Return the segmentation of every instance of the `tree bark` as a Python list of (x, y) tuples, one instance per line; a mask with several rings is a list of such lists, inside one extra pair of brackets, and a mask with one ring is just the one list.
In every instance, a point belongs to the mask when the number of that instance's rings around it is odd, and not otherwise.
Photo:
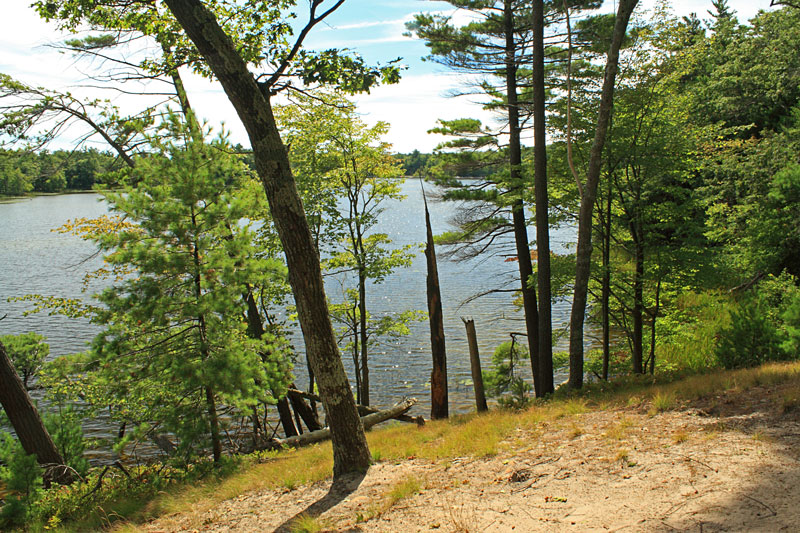
[(425, 202), (425, 211), (427, 242), (426, 241), (425, 255), (427, 262), (427, 292), (430, 328), (432, 356), (433, 361), (431, 379), (431, 419), (449, 418), (449, 411), (447, 377), (446, 350), (443, 321), (443, 315), (434, 243), (429, 213), (423, 189), (423, 198)]
[(331, 427), (334, 459), (334, 478), (350, 472), (366, 470), (372, 461), (361, 421), (357, 413), (350, 386), (345, 373), (328, 313), (318, 255), (304, 213), (289, 164), (287, 152), (278, 132), (268, 96), (262, 91), (228, 35), (223, 31), (210, 11), (198, 0), (165, 0), (167, 5), (198, 49), (221, 84), (247, 131), (254, 153), (256, 169), (264, 187), (275, 225), (286, 257), (290, 284), (292, 288), (309, 359), (315, 375)]
[(524, 208), (523, 193), (525, 188), (522, 183), (521, 174), (522, 165), (518, 98), (516, 44), (514, 34), (513, 6), (511, 0), (505, 0), (504, 5), (505, 62), (506, 85), (509, 131), (510, 184), (519, 196), (512, 204), (512, 216), (524, 311), (535, 391), (538, 397), (542, 388), (540, 378), (538, 312), (535, 289), (528, 284), (533, 273)]
[(465, 325), (469, 349), (471, 368), (471, 373), (475, 395), (477, 412), (484, 412), (488, 410), (483, 381), (476, 332), (473, 319), (468, 320), (461, 318)]
[(597, 192), (601, 168), (601, 158), (613, 105), (613, 97), (620, 50), (631, 14), (639, 0), (620, 0), (610, 47), (608, 54), (601, 95), (601, 100), (594, 140), (591, 148), (586, 180), (581, 198), (578, 226), (578, 241), (576, 253), (576, 272), (570, 322), (570, 367), (569, 386), (573, 389), (582, 388), (584, 376), (584, 325), (590, 274), (590, 263), (592, 251), (592, 214)]
[(64, 467), (65, 462), (44, 425), (38, 412), (26, 390), (7, 353), (5, 346), (0, 341), (0, 403), (13, 427), (22, 446), (26, 453), (36, 455), (38, 463), (46, 468), (45, 479), (46, 485), (51, 481), (63, 484), (70, 484), (73, 480), (72, 471)]
[(549, 232), (549, 213), (546, 144), (546, 137), (544, 55), (544, 13), (543, 0), (534, 0), (533, 5), (533, 63), (532, 67), (534, 136), (534, 175), (537, 247), (538, 323), (538, 331), (540, 390), (536, 391), (537, 396), (543, 396), (554, 392), (552, 348), (551, 293), (551, 278)]

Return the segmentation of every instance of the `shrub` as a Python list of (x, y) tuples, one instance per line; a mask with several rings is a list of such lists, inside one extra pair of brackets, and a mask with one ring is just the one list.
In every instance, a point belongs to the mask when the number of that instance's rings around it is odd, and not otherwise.
[(731, 315), (730, 325), (721, 329), (718, 334), (719, 339), (716, 349), (716, 354), (719, 361), (726, 369), (749, 367), (758, 365), (773, 360), (780, 360), (786, 356), (782, 349), (778, 330), (775, 325), (769, 318), (761, 299), (755, 297), (744, 301)]
[(59, 407), (57, 412), (46, 413), (43, 417), (45, 425), (66, 464), (77, 472), (80, 476), (85, 476), (89, 468), (89, 463), (83, 456), (86, 445), (81, 424), (81, 414), (71, 406)]
[(41, 494), (42, 480), (42, 470), (37, 463), (36, 456), (26, 454), (19, 443), (7, 433), (0, 433), (0, 460), (6, 466), (0, 466), (0, 479), (9, 493), (5, 498), (5, 503), (0, 511), (0, 527), (25, 525), (32, 513), (35, 503)]
[(511, 342), (505, 342), (496, 349), (492, 357), (492, 368), (482, 373), (487, 396), (498, 398), (498, 403), (503, 407), (518, 409), (525, 407), (530, 401), (528, 394), (532, 387), (519, 376), (520, 359), (528, 357), (527, 350), (519, 344)]

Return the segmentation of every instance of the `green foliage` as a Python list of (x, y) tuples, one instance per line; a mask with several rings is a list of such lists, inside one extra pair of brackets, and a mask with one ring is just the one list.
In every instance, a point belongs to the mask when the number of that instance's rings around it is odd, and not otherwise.
[(420, 319), (420, 313), (401, 310), (381, 317), (372, 317), (365, 306), (368, 285), (381, 283), (397, 269), (409, 266), (414, 255), (414, 246), (395, 247), (388, 235), (374, 230), (386, 200), (403, 200), (401, 192), (403, 169), (389, 152), (389, 145), (382, 140), (389, 127), (383, 122), (369, 128), (359, 119), (352, 102), (334, 93), (319, 92), (315, 95), (298, 97), (294, 105), (278, 107), (275, 112), (285, 140), (290, 146), (290, 159), (311, 225), (312, 232), (323, 260), (322, 265), (330, 277), (335, 275), (342, 288), (341, 300), (330, 305), (332, 319), (340, 325), (340, 338), (346, 351), (352, 354), (356, 375), (357, 397), (362, 399), (361, 371), (367, 367), (369, 350), (381, 338), (407, 335), (410, 321)]
[(785, 353), (788, 359), (796, 359), (800, 358), (800, 296), (796, 295), (789, 304), (781, 317), (783, 321), (785, 330), (784, 339), (780, 346)]
[(487, 396), (498, 398), (498, 403), (503, 407), (514, 409), (522, 409), (530, 403), (531, 399), (529, 395), (532, 387), (519, 376), (519, 369), (523, 359), (528, 359), (528, 352), (524, 346), (512, 341), (508, 341), (498, 346), (492, 357), (491, 369), (483, 372), (483, 379)]
[(84, 456), (86, 445), (81, 424), (84, 414), (71, 405), (58, 405), (55, 409), (45, 413), (43, 417), (44, 424), (66, 464), (81, 476), (85, 476), (89, 469), (89, 462)]
[[(612, 378), (626, 375), (630, 373), (630, 351), (621, 346), (612, 346), (609, 356), (609, 377)], [(585, 372), (596, 377), (602, 377), (603, 371), (603, 353), (602, 349), (594, 349), (588, 351), (585, 358), (584, 367)]]
[(6, 346), (7, 352), (16, 370), (20, 376), (25, 387), (28, 388), (29, 380), (37, 374), (44, 364), (46, 359), (49, 354), (49, 345), (44, 342), (45, 338), (33, 332), (16, 335), (8, 335), (0, 336), (0, 341)]
[(179, 440), (178, 453), (185, 458), (202, 451), (213, 428), (217, 409), (249, 409), (286, 389), (289, 365), (288, 345), (279, 332), (271, 328), (263, 338), (250, 338), (243, 318), (246, 308), (243, 296), (251, 288), (268, 287), (273, 280), (283, 281), (285, 270), (280, 261), (256, 250), (253, 226), (265, 212), (259, 186), (223, 137), (208, 143), (191, 137), (174, 114), (164, 126), (166, 137), (150, 140), (159, 155), (141, 161), (130, 175), (139, 184), (122, 192), (105, 194), (112, 210), (125, 216), (125, 225), (86, 222), (75, 226), (81, 235), (99, 244), (108, 265), (129, 272), (98, 297), (106, 307), (94, 310), (94, 321), (107, 327), (95, 340), (88, 363), (88, 399), (97, 407), (109, 407), (112, 417), (133, 427), (128, 436), (138, 439), (153, 431), (173, 433)]
[(700, 373), (719, 365), (716, 354), (719, 331), (729, 326), (731, 309), (733, 305), (731, 298), (714, 292), (699, 293), (687, 292), (675, 299), (674, 305), (667, 310), (659, 322), (659, 343), (657, 349), (657, 369), (662, 372), (671, 373)]
[(751, 298), (742, 302), (738, 308), (732, 312), (730, 325), (719, 332), (719, 339), (716, 351), (717, 357), (721, 365), (727, 369), (756, 366), (765, 362), (782, 359), (783, 354), (777, 329), (769, 319), (762, 301), (756, 298)]
[(0, 481), (4, 486), (6, 493), (3, 506), (0, 510), (0, 526), (22, 526), (26, 524), (31, 515), (35, 504), (41, 493), (42, 477), (42, 470), (37, 463), (36, 456), (26, 454), (21, 445), (9, 433), (0, 432), (0, 461), (5, 466), (0, 466)]

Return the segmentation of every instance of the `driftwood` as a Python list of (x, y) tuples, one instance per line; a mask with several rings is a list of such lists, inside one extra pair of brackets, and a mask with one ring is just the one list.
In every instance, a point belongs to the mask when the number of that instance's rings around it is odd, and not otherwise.
[[(290, 397), (297, 397), (306, 399), (317, 402), (322, 402), (319, 396), (315, 394), (297, 389), (289, 388), (286, 393)], [(425, 420), (423, 416), (413, 417), (405, 414), (401, 414), (391, 418), (397, 420), (416, 424), (421, 427), (425, 424)], [(356, 405), (360, 418), (381, 411), (376, 408), (359, 404)]]
[[(425, 421), (424, 417), (420, 416), (415, 417), (405, 414), (399, 414), (399, 415), (392, 417), (392, 419), (404, 422), (413, 423), (419, 426), (425, 426)], [(371, 407), (358, 404), (357, 407), (360, 417), (363, 417), (372, 414), (381, 412), (379, 411), (381, 410)]]
[[(286, 447), (299, 447), (327, 440), (331, 438), (331, 433), (329, 428), (309, 432), (304, 434), (283, 439), (274, 439), (258, 444), (254, 450), (245, 450), (245, 452), (261, 450), (269, 450), (278, 449)], [(409, 398), (388, 409), (371, 413), (361, 417), (365, 431), (375, 425), (390, 419), (395, 419), (405, 414), (411, 407), (417, 403), (416, 398)]]

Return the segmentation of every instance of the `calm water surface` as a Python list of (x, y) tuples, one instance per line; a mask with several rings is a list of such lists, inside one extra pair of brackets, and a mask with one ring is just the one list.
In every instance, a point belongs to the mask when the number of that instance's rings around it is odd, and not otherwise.
[[(30, 305), (24, 302), (7, 302), (7, 298), (33, 294), (84, 299), (102, 289), (102, 283), (90, 286), (88, 292), (83, 292), (83, 275), (103, 264), (94, 245), (71, 235), (61, 234), (52, 231), (71, 219), (96, 217), (107, 213), (107, 206), (96, 193), (39, 197), (0, 204), (0, 316), (7, 315), (0, 323), (0, 334), (15, 334), (34, 331), (45, 336), (54, 356), (83, 351), (99, 329), (84, 320), (75, 320), (43, 313), (23, 316)], [(465, 303), (474, 294), (492, 288), (518, 286), (512, 281), (517, 265), (499, 255), (459, 263), (438, 259), (447, 345), (449, 393), (452, 412), (466, 412), (473, 408), (468, 349), (462, 317), (475, 319), (482, 362), (485, 369), (497, 344), (510, 339), (509, 332), (525, 331), (521, 313), (516, 312), (510, 292), (493, 294)], [(371, 393), (373, 404), (384, 407), (406, 396), (417, 397), (421, 402), (414, 408), (417, 414), (429, 415), (429, 382), (431, 367), (429, 327), (426, 321), (413, 323), (410, 336), (374, 348), (370, 360)], [(410, 309), (427, 310), (425, 257), (420, 252), (409, 268), (398, 271), (382, 284), (367, 286), (368, 307), (375, 316)], [(419, 183), (410, 179), (404, 185), (405, 200), (388, 202), (376, 231), (388, 233), (397, 246), (425, 242), (423, 203)], [(458, 204), (429, 202), (434, 234), (451, 229), (448, 222), (458, 208)], [(551, 237), (554, 251), (563, 250), (574, 238), (574, 229), (555, 230)], [(89, 436), (108, 436), (117, 431), (102, 420), (86, 423)], [(561, 301), (553, 307), (554, 327), (567, 322), (570, 302)], [(326, 286), (330, 298), (335, 301), (341, 293), (340, 283), (329, 279)], [(303, 364), (297, 371), (299, 384), (306, 380)], [(293, 343), (300, 353), (303, 341), (296, 334)], [(530, 368), (524, 364), (523, 373), (530, 380)], [(345, 366), (351, 371), (350, 357), (345, 357)]]

